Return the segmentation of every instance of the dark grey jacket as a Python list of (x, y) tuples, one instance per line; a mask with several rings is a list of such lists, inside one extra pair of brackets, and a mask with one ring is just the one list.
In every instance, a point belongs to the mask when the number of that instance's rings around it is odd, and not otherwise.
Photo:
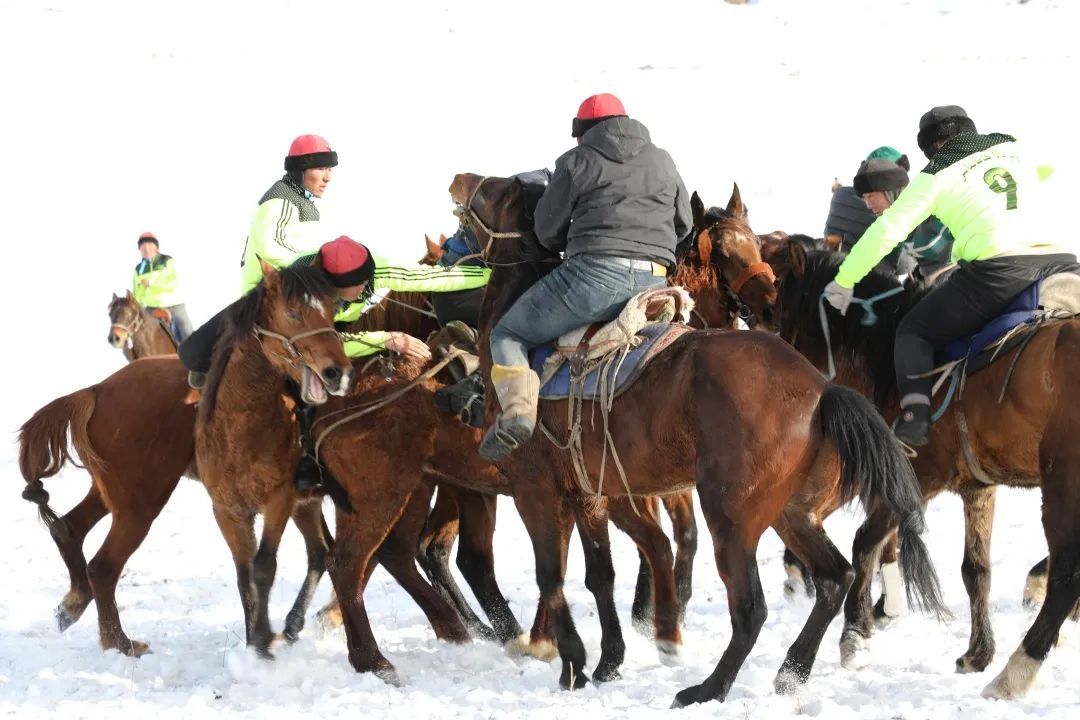
[(653, 145), (644, 124), (627, 117), (616, 117), (602, 121), (585, 133), (581, 144), (562, 155), (556, 162), (554, 174), (536, 209), (534, 226), (539, 241), (550, 250), (571, 255), (586, 253), (653, 260), (674, 267), (676, 242), (690, 231), (692, 224), (688, 193), (669, 154)]
[(825, 229), (825, 236), (836, 234), (841, 236), (841, 249), (847, 252), (877, 218), (852, 186), (844, 186), (839, 188), (833, 193)]

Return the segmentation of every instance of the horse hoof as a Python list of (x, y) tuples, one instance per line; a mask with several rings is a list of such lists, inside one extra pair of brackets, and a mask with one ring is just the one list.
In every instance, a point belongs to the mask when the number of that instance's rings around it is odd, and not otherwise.
[(556, 643), (546, 639), (535, 642), (530, 642), (530, 638), (526, 633), (506, 644), (505, 649), (509, 654), (517, 656), (529, 656), (544, 662), (550, 662), (558, 658), (558, 649)]
[(585, 688), (589, 682), (589, 678), (583, 671), (579, 672), (573, 670), (572, 664), (568, 669), (564, 669), (559, 681), (561, 689), (568, 690), (579, 690)]
[(594, 671), (593, 678), (594, 682), (609, 682), (621, 679), (621, 675), (617, 666), (603, 666), (598, 665)]
[(1037, 610), (1044, 603), (1047, 587), (1047, 575), (1032, 576), (1028, 575), (1023, 593), (1022, 605), (1025, 609), (1032, 610)]
[(986, 659), (966, 654), (956, 659), (955, 664), (955, 671), (959, 674), (968, 674), (982, 672), (985, 670), (993, 656), (992, 651)]
[(374, 675), (379, 678), (387, 684), (394, 687), (402, 687), (403, 684), (399, 675), (393, 665), (388, 662), (373, 671)]
[(125, 640), (116, 644), (115, 648), (124, 655), (137, 658), (147, 654), (152, 654), (150, 647), (147, 643), (139, 641)]
[(343, 625), (343, 619), (340, 610), (321, 610), (316, 614), (315, 618), (317, 625), (321, 631), (325, 633), (335, 630)]
[(701, 685), (696, 685), (678, 692), (670, 708), (675, 709), (683, 708), (693, 704), (701, 702), (700, 697), (700, 693)]
[(841, 665), (848, 670), (857, 671), (865, 668), (868, 664), (867, 654), (868, 644), (865, 638), (855, 632), (844, 632), (840, 643)]
[(58, 628), (61, 633), (65, 631), (73, 625), (79, 618), (68, 613), (62, 604), (55, 609), (54, 614)]
[(1029, 656), (1022, 646), (1015, 651), (1002, 671), (982, 692), (982, 697), (1005, 700), (1017, 699), (1025, 696), (1032, 686), (1041, 663)]
[(789, 667), (782, 667), (774, 680), (774, 690), (779, 695), (792, 695), (798, 692), (805, 685), (809, 674)]
[(677, 658), (681, 652), (681, 642), (670, 640), (658, 640), (656, 642), (656, 646), (662, 660), (666, 658)]
[(482, 622), (469, 625), (467, 629), (470, 637), (485, 642), (496, 643), (500, 640), (494, 630)]

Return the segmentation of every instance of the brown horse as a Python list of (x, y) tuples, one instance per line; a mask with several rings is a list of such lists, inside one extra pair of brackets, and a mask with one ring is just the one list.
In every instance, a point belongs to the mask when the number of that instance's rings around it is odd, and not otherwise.
[[(1027, 634), (1000, 674), (985, 688), (984, 695), (1003, 698), (1021, 697), (1029, 690), (1064, 621), (1080, 597), (1080, 515), (1075, 438), (1080, 428), (1080, 378), (1075, 367), (1076, 352), (1080, 351), (1080, 321), (1073, 319), (1048, 324), (1023, 345), (1003, 353), (996, 363), (966, 378), (962, 398), (955, 399), (934, 427), (930, 442), (913, 461), (925, 501), (946, 489), (958, 493), (964, 503), (966, 527), (962, 576), (970, 598), (972, 626), (968, 650), (957, 660), (958, 672), (981, 671), (991, 662), (995, 649), (988, 603), (990, 574), (989, 551), (996, 484), (1043, 489), (1043, 524), (1050, 553), (1046, 601)], [(917, 298), (918, 293), (909, 289), (877, 304), (878, 323), (864, 328), (858, 310), (843, 318), (831, 316), (828, 325), (838, 378), (867, 395), (891, 418), (899, 412), (892, 362), (896, 323)], [(828, 353), (818, 311), (820, 293), (835, 274), (842, 256), (836, 253), (811, 252), (792, 245), (790, 274), (783, 280), (778, 307), (779, 331), (820, 368), (827, 367)], [(876, 551), (896, 526), (895, 521), (873, 511), (857, 533), (853, 556), (857, 576), (846, 605), (842, 654), (848, 659), (871, 634), (870, 581)], [(896, 279), (875, 271), (859, 284), (856, 295), (865, 298), (899, 286)]]
[[(944, 612), (933, 568), (919, 534), (923, 525), (917, 485), (910, 466), (880, 416), (860, 394), (825, 382), (810, 364), (781, 339), (766, 333), (701, 331), (683, 335), (645, 368), (636, 383), (624, 390), (610, 412), (609, 428), (584, 426), (582, 440), (588, 472), (597, 478), (608, 429), (626, 471), (625, 485), (633, 495), (662, 495), (696, 485), (713, 540), (718, 569), (727, 588), (733, 635), (716, 669), (704, 683), (679, 692), (675, 705), (725, 698), (767, 615), (757, 571), (756, 548), (761, 534), (771, 525), (813, 571), (817, 591), (814, 609), (779, 672), (774, 686), (788, 692), (806, 681), (826, 627), (837, 614), (853, 576), (851, 567), (823, 531), (823, 517), (857, 495), (867, 506), (900, 516), (905, 572), (918, 600), (933, 611)], [(563, 666), (561, 686), (578, 688), (585, 683), (585, 650), (574, 627), (563, 592), (566, 551), (562, 530), (582, 511), (568, 456), (540, 433), (500, 464), (534, 546), (538, 584), (554, 624)], [(484, 301), (481, 325), (485, 335), (509, 305), (559, 261), (525, 232), (522, 185), (513, 180), (459, 174), (450, 187), (451, 197), (473, 218), (493, 272)], [(556, 438), (567, 436), (565, 401), (543, 401), (537, 417)], [(614, 496), (626, 492), (621, 482), (609, 481), (603, 490)], [(494, 416), (494, 393), (489, 391), (489, 418)], [(485, 371), (490, 369), (490, 357), (483, 343)], [(497, 241), (484, 227), (501, 234)]]
[(177, 351), (177, 344), (168, 327), (166, 322), (150, 312), (136, 300), (129, 290), (123, 298), (114, 294), (108, 308), (110, 327), (108, 342), (113, 348), (121, 348), (128, 361), (155, 355), (175, 355)]

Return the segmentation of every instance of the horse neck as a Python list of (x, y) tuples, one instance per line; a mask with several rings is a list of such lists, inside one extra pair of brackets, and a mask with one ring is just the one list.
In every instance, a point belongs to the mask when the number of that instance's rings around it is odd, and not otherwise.
[(135, 359), (149, 356), (173, 354), (177, 354), (177, 348), (171, 337), (160, 321), (143, 308), (141, 326), (132, 336), (132, 353)]
[(255, 338), (240, 340), (233, 347), (218, 386), (214, 413), (209, 424), (221, 424), (231, 430), (237, 427), (256, 425), (265, 427), (274, 416), (287, 416), (286, 410), (281, 398), (284, 383), (281, 375), (267, 360)]

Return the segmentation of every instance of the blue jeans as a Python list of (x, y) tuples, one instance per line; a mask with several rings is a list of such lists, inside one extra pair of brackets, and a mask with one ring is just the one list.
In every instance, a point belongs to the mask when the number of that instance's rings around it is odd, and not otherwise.
[(582, 254), (571, 256), (522, 295), (499, 321), (489, 335), (493, 363), (508, 366), (528, 366), (528, 350), (542, 345), (586, 324), (609, 321), (617, 317), (629, 299), (640, 292), (666, 285), (666, 277), (655, 275), (651, 270), (631, 268), (622, 259), (607, 256)]

